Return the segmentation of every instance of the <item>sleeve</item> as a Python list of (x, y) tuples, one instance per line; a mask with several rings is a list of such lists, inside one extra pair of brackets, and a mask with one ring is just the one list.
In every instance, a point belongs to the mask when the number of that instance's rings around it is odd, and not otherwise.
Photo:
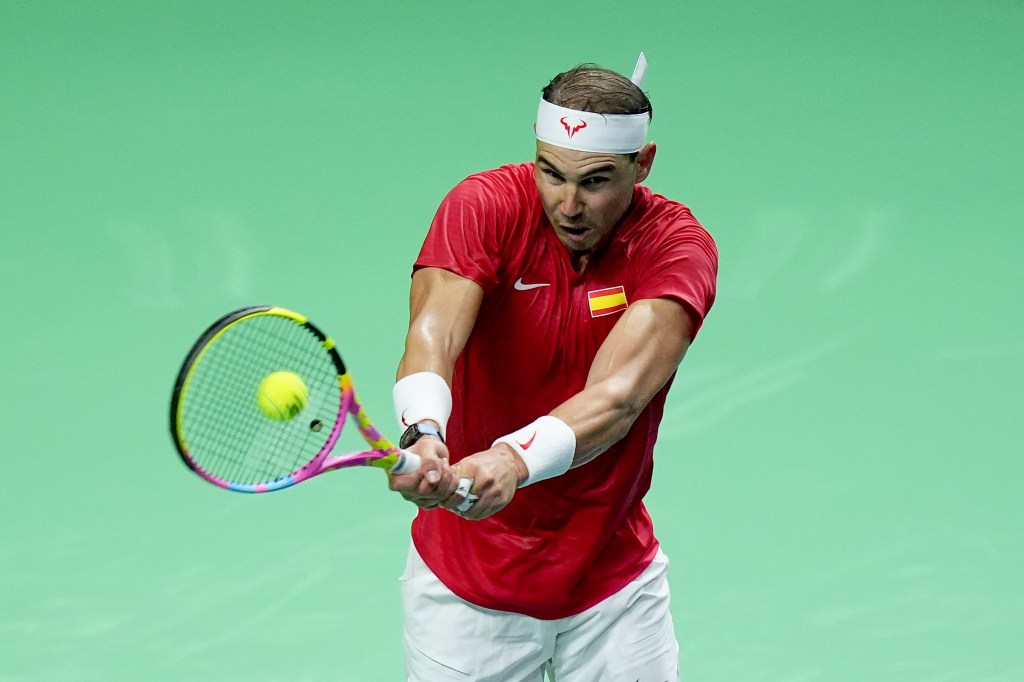
[(714, 241), (708, 232), (691, 217), (670, 230), (665, 238), (645, 248), (647, 260), (652, 264), (644, 269), (634, 293), (634, 299), (666, 298), (677, 301), (686, 307), (696, 322), (694, 337), (714, 303), (716, 294), (718, 263), (718, 252)]
[(414, 271), (426, 267), (442, 268), (478, 283), (486, 291), (492, 290), (497, 283), (503, 236), (514, 219), (513, 212), (520, 203), (514, 195), (514, 188), (505, 186), (492, 173), (471, 176), (458, 184), (447, 194), (436, 213), (414, 266)]

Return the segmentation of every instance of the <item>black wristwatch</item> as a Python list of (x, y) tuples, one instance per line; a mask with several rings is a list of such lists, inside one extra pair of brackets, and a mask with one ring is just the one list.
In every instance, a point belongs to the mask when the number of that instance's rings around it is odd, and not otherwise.
[(404, 432), (399, 441), (399, 447), (403, 449), (409, 448), (424, 436), (434, 436), (444, 444), (444, 440), (439, 430), (431, 424), (425, 423), (414, 423)]

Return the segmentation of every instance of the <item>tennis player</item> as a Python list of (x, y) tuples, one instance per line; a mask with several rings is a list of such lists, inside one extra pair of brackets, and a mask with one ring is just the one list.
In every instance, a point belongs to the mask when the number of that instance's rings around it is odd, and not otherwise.
[(650, 174), (657, 147), (646, 139), (653, 108), (640, 86), (646, 65), (642, 55), (632, 79), (588, 64), (557, 75), (543, 91), (536, 118), (536, 161), (477, 173), (460, 182), (442, 201), (414, 266), (411, 289), (411, 322), (394, 392), (396, 416), (405, 429), (402, 444), (424, 458), (421, 472), (391, 478), (390, 487), (421, 507), (412, 525), (412, 545), (402, 583), (407, 680), (531, 681), (592, 682), (600, 680), (662, 682), (678, 679), (678, 646), (669, 609), (668, 564), (642, 500), (651, 485), (654, 447), (666, 397), (678, 367), (714, 301), (717, 269), (716, 244), (687, 208), (640, 185)]

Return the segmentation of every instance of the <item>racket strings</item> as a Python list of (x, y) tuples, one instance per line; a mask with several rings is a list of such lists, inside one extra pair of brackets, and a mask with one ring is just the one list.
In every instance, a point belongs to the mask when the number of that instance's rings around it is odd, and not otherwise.
[[(272, 482), (301, 470), (323, 450), (339, 415), (341, 399), (337, 370), (331, 357), (317, 337), (304, 326), (288, 318), (269, 313), (242, 319), (231, 324), (212, 340), (193, 366), (182, 400), (181, 424), (182, 436), (194, 464), (204, 472), (231, 483), (246, 485)], [(309, 391), (307, 404), (298, 415), (288, 421), (275, 421), (261, 412), (256, 401), (258, 384), (269, 374), (277, 371), (291, 371), (303, 380)]]

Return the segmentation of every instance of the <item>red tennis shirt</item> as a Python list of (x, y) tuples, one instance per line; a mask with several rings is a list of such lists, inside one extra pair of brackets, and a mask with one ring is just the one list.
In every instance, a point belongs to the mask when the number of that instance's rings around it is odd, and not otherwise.
[[(494, 440), (535, 420), (583, 389), (596, 352), (627, 306), (641, 299), (667, 298), (685, 305), (699, 325), (714, 303), (718, 252), (712, 239), (686, 207), (636, 185), (629, 210), (603, 250), (593, 255), (584, 273), (575, 273), (568, 253), (546, 218), (535, 184), (533, 163), (503, 167), (468, 177), (447, 195), (435, 216), (415, 266), (443, 268), (477, 283), (485, 290), (480, 313), (452, 376), (453, 410), (446, 433), (452, 461), (489, 448)], [(645, 569), (659, 547), (642, 500), (651, 484), (654, 446), (670, 381), (645, 408), (625, 437), (592, 461), (562, 475), (519, 489), (507, 507), (483, 521), (466, 521), (444, 510), (420, 511), (412, 525), (413, 542), (425, 562), (452, 592), (478, 606), (552, 620), (579, 613), (618, 591)]]

